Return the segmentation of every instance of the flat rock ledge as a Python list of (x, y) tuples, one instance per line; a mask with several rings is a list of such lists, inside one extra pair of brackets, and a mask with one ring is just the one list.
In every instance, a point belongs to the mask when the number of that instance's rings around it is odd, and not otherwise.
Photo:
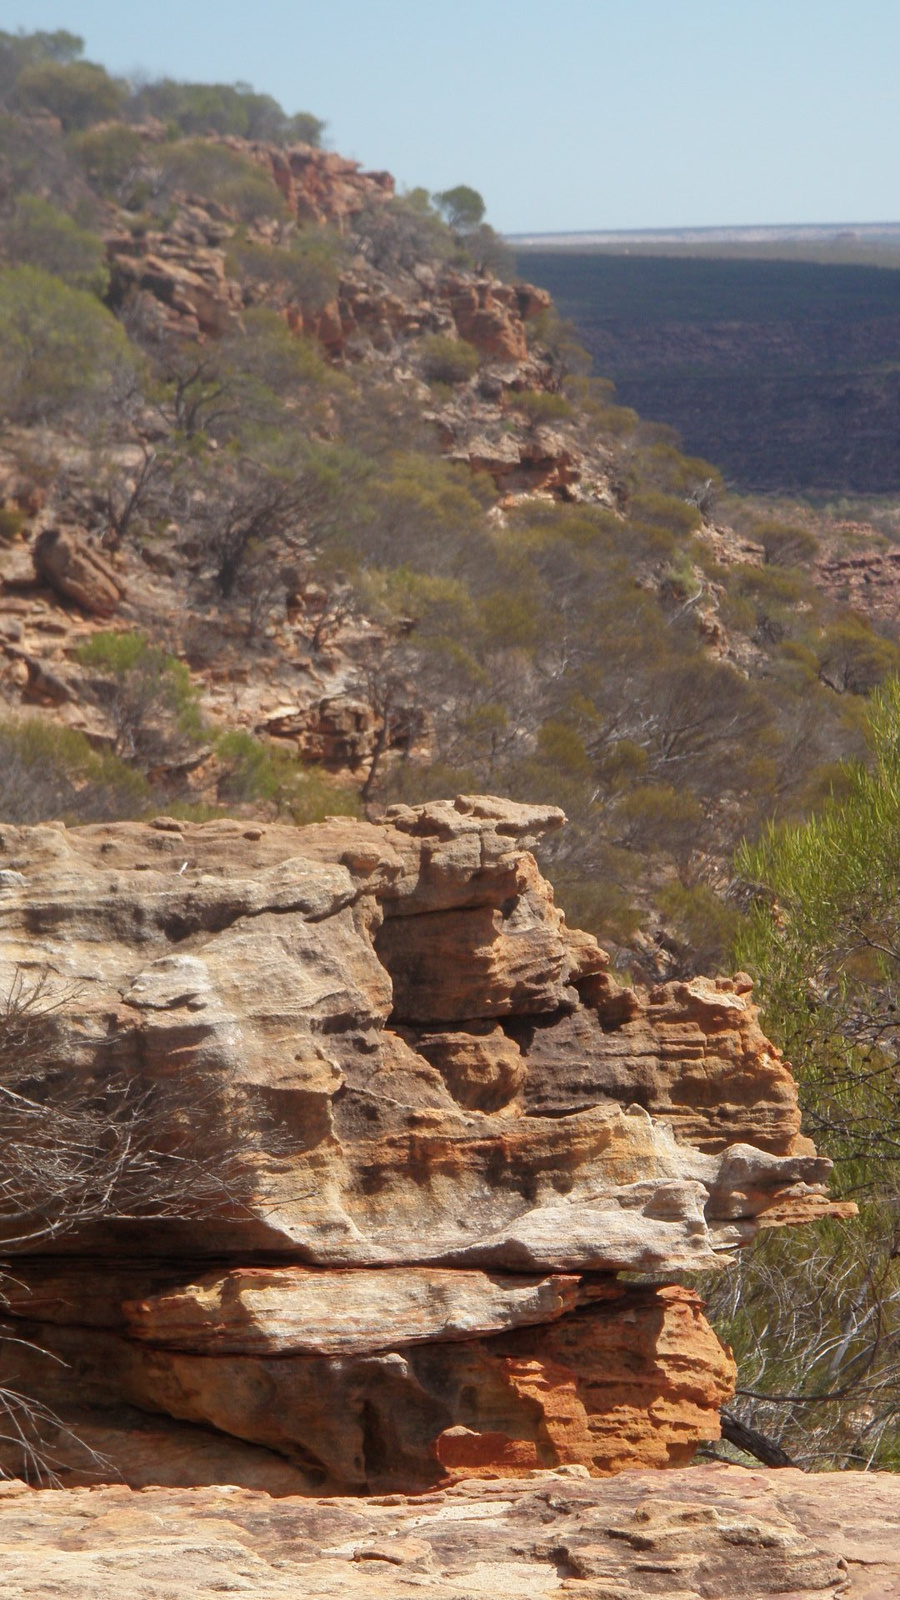
[[(20, 1065), (7, 1070), (4, 1086), (48, 1105), (110, 1104), (112, 1118), (133, 1115), (147, 1186), (72, 1223), (38, 1192), (30, 1224), (0, 1214), (5, 1324), (0, 1329), (0, 1382), (52, 1407), (54, 1468), (63, 1484), (92, 1483), (99, 1467), (134, 1487), (232, 1482), (282, 1495), (422, 1491), (459, 1480), (571, 1466), (595, 1475), (688, 1464), (699, 1441), (716, 1438), (735, 1372), (692, 1291), (671, 1281), (685, 1270), (721, 1270), (762, 1229), (840, 1212), (825, 1194), (828, 1168), (802, 1134), (791, 1069), (759, 1030), (747, 977), (672, 983), (644, 992), (619, 986), (593, 936), (569, 929), (530, 850), (563, 814), (482, 795), (389, 810), (378, 825), (339, 818), (302, 829), (227, 821), (0, 828), (0, 995), (27, 1020)], [(0, 1447), (0, 1470), (24, 1478), (36, 1470), (9, 1440)]]
[(761, 1472), (710, 1464), (668, 1474), (630, 1473), (599, 1483), (577, 1465), (516, 1479), (470, 1480), (417, 1497), (278, 1499), (240, 1487), (130, 1490), (123, 1487), (38, 1491), (16, 1482), (0, 1485), (0, 1598), (11, 1600), (121, 1600), (139, 1593), (146, 1600), (206, 1600), (227, 1591), (266, 1600), (384, 1600), (503, 1600), (634, 1600), (649, 1595), (672, 1600), (716, 1600), (739, 1595), (758, 1600), (890, 1600), (900, 1594), (900, 1480), (893, 1474)]

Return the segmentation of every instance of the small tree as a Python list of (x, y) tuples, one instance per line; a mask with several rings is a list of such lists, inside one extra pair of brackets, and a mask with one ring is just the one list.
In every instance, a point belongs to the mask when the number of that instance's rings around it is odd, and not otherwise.
[(128, 113), (136, 118), (154, 116), (189, 135), (221, 134), (282, 144), (298, 141), (318, 146), (325, 124), (309, 112), (286, 113), (273, 97), (255, 91), (247, 83), (221, 84), (181, 82), (164, 78), (143, 84), (132, 97)]
[(114, 729), (114, 754), (147, 770), (155, 765), (176, 763), (189, 755), (198, 745), (204, 730), (197, 699), (187, 668), (178, 660), (147, 641), (140, 633), (97, 632), (77, 650), (77, 660), (96, 674), (91, 681), (92, 692), (108, 713)]
[(900, 1409), (900, 863), (900, 680), (892, 677), (873, 698), (869, 727), (873, 765), (844, 769), (844, 797), (804, 824), (769, 829), (758, 846), (742, 848), (737, 866), (755, 901), (737, 945), (737, 959), (759, 983), (767, 1028), (789, 1055), (798, 1078), (805, 1122), (823, 1152), (835, 1160), (834, 1190), (860, 1202), (860, 1219), (847, 1225), (826, 1224), (820, 1233), (769, 1241), (751, 1254), (736, 1277), (713, 1290), (711, 1304), (721, 1329), (734, 1342), (741, 1367), (738, 1413), (804, 1464), (897, 1468)]
[(485, 202), (479, 192), (467, 185), (458, 185), (453, 188), (435, 193), (432, 199), (454, 233), (468, 234), (476, 229), (483, 223), (486, 210)]
[(68, 64), (78, 59), (85, 45), (82, 38), (65, 30), (57, 30), (52, 33), (44, 31), (10, 33), (0, 30), (0, 104), (9, 104), (14, 100), (16, 85), (20, 75), (26, 67), (47, 61)]
[(126, 88), (110, 76), (102, 66), (86, 61), (63, 61), (47, 59), (26, 66), (19, 75), (16, 85), (16, 99), (23, 107), (45, 109), (58, 116), (66, 132), (77, 130), (115, 117), (120, 113), (126, 98)]
[(55, 819), (86, 823), (142, 816), (150, 801), (149, 787), (143, 777), (110, 752), (94, 751), (82, 733), (35, 717), (11, 723), (0, 723), (0, 814), (8, 823), (28, 825)]
[(418, 351), (423, 375), (430, 381), (453, 385), (467, 382), (478, 370), (481, 359), (476, 348), (465, 340), (435, 334), (425, 336), (418, 342)]

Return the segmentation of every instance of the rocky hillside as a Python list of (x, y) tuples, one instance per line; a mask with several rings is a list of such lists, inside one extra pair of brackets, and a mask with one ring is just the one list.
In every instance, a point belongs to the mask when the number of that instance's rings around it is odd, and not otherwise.
[(450, 229), (424, 193), (397, 197), (390, 178), (307, 144), (219, 133), (149, 115), (150, 90), (118, 109), (73, 112), (27, 74), (0, 121), (5, 420), (0, 438), (3, 815), (20, 823), (170, 814), (310, 819), (474, 788), (565, 808), (569, 834), (542, 847), (541, 860), (578, 920), (608, 942), (617, 962), (659, 979), (722, 961), (736, 915), (727, 898), (734, 844), (772, 815), (801, 815), (829, 792), (837, 759), (857, 753), (864, 696), (900, 659), (888, 619), (868, 616), (813, 581), (816, 534), (724, 498), (716, 471), (614, 401), (541, 289), (506, 279), (502, 246), (485, 226)]
[[(731, 1258), (759, 1234), (855, 1211), (826, 1192), (829, 1165), (803, 1136), (792, 1070), (760, 1030), (745, 973), (720, 976), (735, 917), (731, 851), (772, 816), (802, 815), (831, 791), (839, 758), (861, 752), (866, 696), (900, 661), (891, 622), (844, 569), (872, 539), (727, 498), (716, 470), (615, 402), (541, 288), (515, 280), (501, 244), (476, 215), (318, 148), (316, 121), (238, 87), (115, 83), (64, 35), (0, 36), (0, 917), (0, 1097), (4, 1110), (0, 1473), (67, 1487), (48, 1496), (17, 1484), (2, 1496), (5, 1577), (16, 1592), (126, 1593), (235, 1588), (382, 1592), (585, 1594), (825, 1591), (891, 1576), (882, 1528), (836, 1548), (830, 1497), (677, 1471), (720, 1436), (783, 1463), (778, 1437), (757, 1433), (730, 1354), (706, 1320), (694, 1273), (740, 1283)], [(622, 1482), (649, 1467), (675, 1468), (671, 1503)], [(602, 1519), (591, 1477), (615, 1480)], [(869, 1497), (891, 1528), (890, 1494)]]

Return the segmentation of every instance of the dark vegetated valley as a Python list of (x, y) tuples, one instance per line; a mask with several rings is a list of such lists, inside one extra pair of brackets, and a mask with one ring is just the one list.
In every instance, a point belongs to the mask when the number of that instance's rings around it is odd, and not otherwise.
[(900, 488), (900, 271), (889, 267), (820, 261), (705, 258), (559, 250), (521, 251), (517, 262), (522, 273), (550, 289), (561, 312), (574, 321), (599, 370), (615, 381), (622, 400), (648, 418), (676, 426), (688, 451), (713, 459), (740, 490), (890, 493)]

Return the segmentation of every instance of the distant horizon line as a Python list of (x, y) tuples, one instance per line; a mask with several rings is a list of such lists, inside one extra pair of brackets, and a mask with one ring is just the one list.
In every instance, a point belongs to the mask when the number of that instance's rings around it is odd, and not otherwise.
[(676, 226), (617, 229), (572, 229), (504, 231), (501, 236), (510, 243), (523, 243), (533, 240), (581, 240), (585, 241), (628, 240), (687, 240), (700, 237), (712, 240), (725, 240), (750, 236), (756, 239), (773, 238), (815, 238), (845, 234), (876, 236), (900, 234), (900, 221), (861, 222), (857, 221), (833, 221), (819, 223)]

